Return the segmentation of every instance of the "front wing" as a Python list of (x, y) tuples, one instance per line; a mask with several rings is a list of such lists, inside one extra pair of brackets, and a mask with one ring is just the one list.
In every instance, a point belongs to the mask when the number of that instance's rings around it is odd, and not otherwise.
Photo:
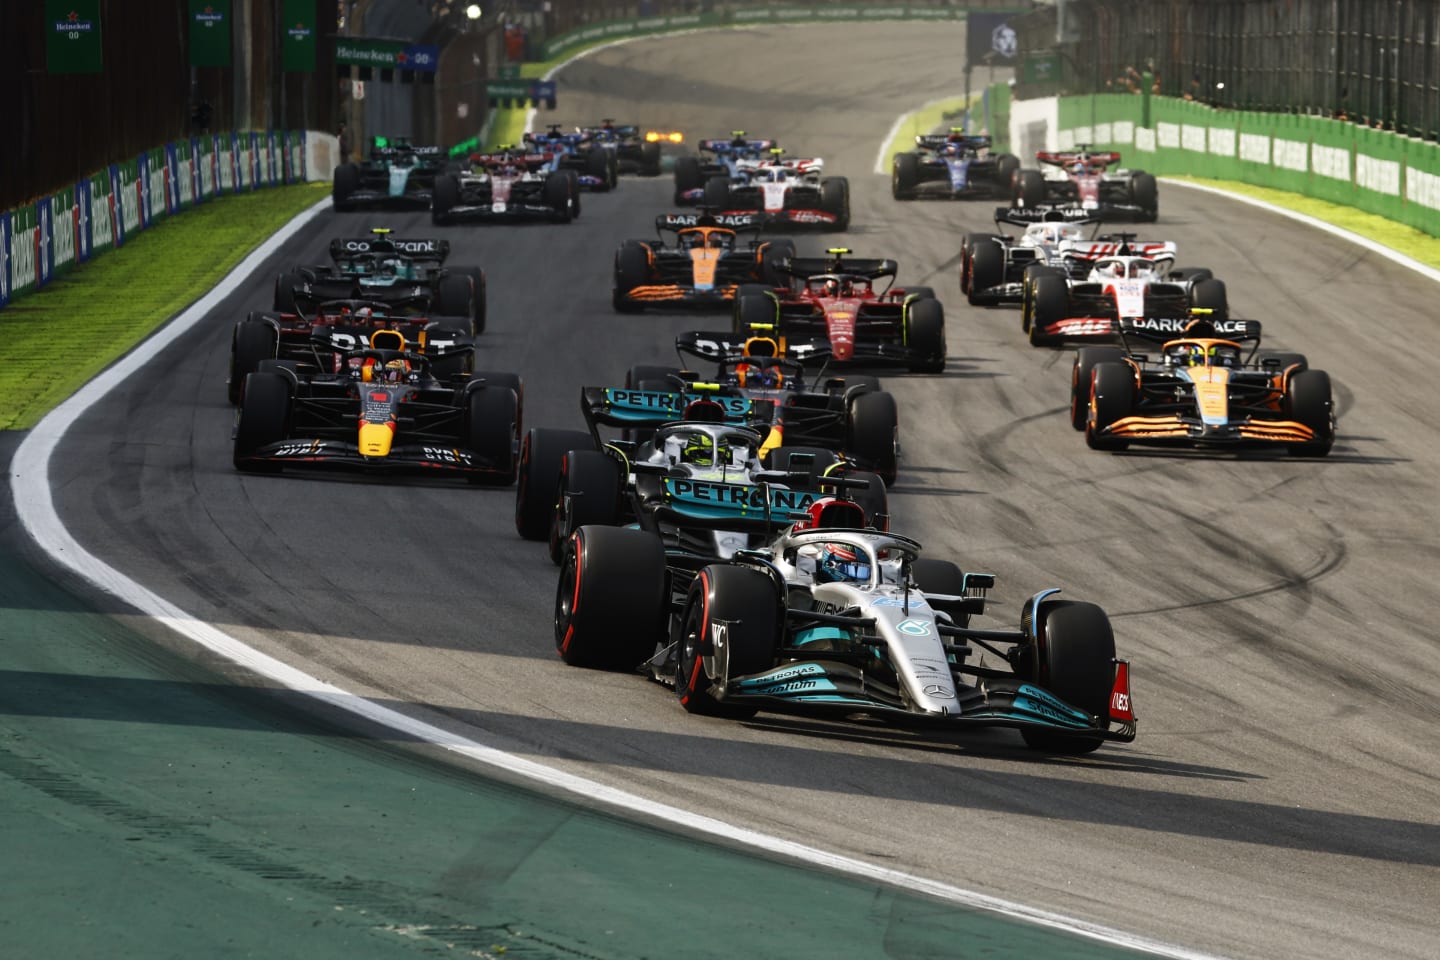
[(464, 477), (509, 477), (514, 470), (510, 464), (498, 464), (469, 450), (433, 444), (404, 443), (393, 446), (388, 456), (381, 458), (362, 455), (357, 444), (333, 440), (292, 439), (262, 446), (247, 457), (237, 458), (237, 462), (288, 467), (356, 469), (371, 472), (430, 474)]

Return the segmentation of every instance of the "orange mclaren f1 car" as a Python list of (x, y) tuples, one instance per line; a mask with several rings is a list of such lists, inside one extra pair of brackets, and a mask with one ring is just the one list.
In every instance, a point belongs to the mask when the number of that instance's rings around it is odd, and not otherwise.
[[(638, 312), (648, 306), (729, 307), (742, 283), (784, 284), (785, 278), (778, 265), (795, 254), (794, 240), (787, 238), (741, 242), (741, 232), (760, 233), (761, 219), (754, 215), (719, 215), (704, 212), (661, 215), (655, 219), (659, 240), (626, 240), (615, 255), (613, 305), (618, 312)], [(666, 242), (667, 232), (674, 237)]]

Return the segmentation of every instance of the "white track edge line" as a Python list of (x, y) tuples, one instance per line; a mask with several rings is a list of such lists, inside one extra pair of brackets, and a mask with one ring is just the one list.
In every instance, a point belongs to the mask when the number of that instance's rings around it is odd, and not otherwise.
[(870, 880), (1102, 942), (1177, 960), (1213, 960), (1217, 957), (923, 877), (883, 867), (707, 817), (558, 770), (448, 731), (368, 700), (304, 672), (246, 644), (209, 623), (202, 622), (89, 553), (66, 529), (56, 511), (49, 481), (51, 455), (76, 419), (181, 335), (189, 331), (294, 234), (329, 205), (328, 198), (307, 209), (265, 241), (206, 294), (43, 418), (19, 445), (12, 460), (11, 485), (18, 520), (42, 550), (57, 563), (194, 643), (286, 688), (421, 741), (552, 788), (740, 844), (762, 853), (784, 856), (853, 877)]

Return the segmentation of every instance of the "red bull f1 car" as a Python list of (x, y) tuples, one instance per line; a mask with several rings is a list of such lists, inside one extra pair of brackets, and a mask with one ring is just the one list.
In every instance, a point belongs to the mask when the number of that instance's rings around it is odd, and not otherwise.
[[(1309, 368), (1305, 356), (1293, 353), (1258, 354), (1261, 329), (1258, 321), (1199, 319), (1190, 322), (1179, 336), (1156, 321), (1124, 321), (1119, 325), (1124, 345), (1085, 347), (1078, 351), (1072, 374), (1071, 425), (1084, 432), (1089, 446), (1100, 450), (1123, 450), (1132, 444), (1173, 445), (1218, 449), (1274, 445), (1300, 456), (1325, 456), (1332, 448), (1335, 435), (1335, 413), (1328, 373)], [(1151, 341), (1156, 349), (1142, 353), (1136, 349), (1135, 341)]]
[(268, 359), (246, 377), (233, 439), (234, 464), (240, 471), (276, 472), (284, 468), (341, 468), (463, 478), (473, 483), (508, 484), (515, 479), (523, 389), (518, 375), (488, 372), (442, 382), (431, 373), (432, 355), (414, 350), (399, 330), (381, 330), (370, 333), (370, 345), (345, 351), (336, 372), (315, 372), (291, 360)]

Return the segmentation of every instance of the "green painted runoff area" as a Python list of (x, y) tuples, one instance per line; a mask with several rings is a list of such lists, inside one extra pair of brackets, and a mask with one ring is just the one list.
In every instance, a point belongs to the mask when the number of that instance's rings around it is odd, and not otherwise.
[[(1086, 939), (685, 837), (447, 767), (404, 747), (325, 724), (278, 691), (238, 686), (207, 672), (76, 599), (27, 564), (7, 494), (0, 513), (0, 798), (6, 821), (0, 832), (0, 954), (18, 958), (305, 957), (314, 960), (441, 956), (639, 960), (756, 957), (817, 958), (1064, 957), (1079, 960), (1141, 956)], [(18, 434), (0, 441), (0, 462), (7, 464)]]

